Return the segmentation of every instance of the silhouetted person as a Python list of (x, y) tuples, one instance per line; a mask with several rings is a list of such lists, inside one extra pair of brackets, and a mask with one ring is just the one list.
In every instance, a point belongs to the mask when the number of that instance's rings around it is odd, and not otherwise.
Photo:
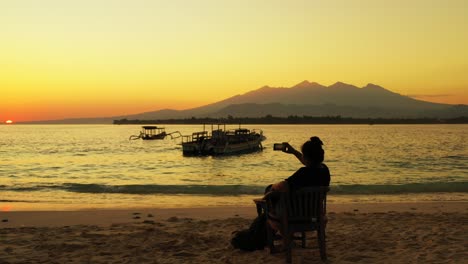
[[(282, 181), (266, 187), (265, 193), (273, 191), (287, 192), (297, 190), (304, 187), (321, 186), (329, 186), (330, 180), (330, 175), (328, 167), (323, 163), (324, 157), (324, 151), (322, 148), (323, 142), (317, 137), (312, 137), (309, 141), (305, 142), (302, 147), (302, 152), (295, 150), (292, 146), (287, 143), (283, 143), (283, 152), (295, 155), (305, 166), (300, 168), (290, 177)], [(254, 221), (248, 229), (234, 232), (234, 236), (231, 240), (231, 244), (236, 248), (250, 251), (263, 248), (266, 244), (266, 224), (270, 225), (275, 230), (280, 230), (279, 222), (274, 220), (277, 212), (269, 212), (268, 219), (265, 214), (261, 213), (260, 208), (257, 207), (259, 215)]]
[[(293, 148), (292, 146), (287, 143), (283, 143), (285, 146), (283, 152), (295, 155), (305, 166), (300, 168), (290, 177), (284, 180), (269, 186), (265, 189), (265, 194), (271, 191), (282, 192), (291, 192), (305, 187), (324, 186), (329, 186), (330, 182), (330, 173), (328, 167), (323, 163), (324, 159), (324, 151), (322, 148), (323, 142), (317, 137), (311, 137), (310, 140), (305, 142), (302, 147), (302, 153)], [(280, 226), (278, 220), (275, 220), (279, 212), (270, 212), (267, 223), (273, 230), (280, 231)]]

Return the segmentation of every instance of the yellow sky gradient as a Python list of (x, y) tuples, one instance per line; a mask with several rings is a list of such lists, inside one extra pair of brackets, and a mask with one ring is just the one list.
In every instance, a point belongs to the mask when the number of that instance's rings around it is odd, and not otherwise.
[(0, 2), (0, 121), (10, 119), (17, 121), (124, 115), (166, 108), (184, 109), (203, 105), (256, 89), (264, 85), (289, 87), (306, 79), (327, 85), (340, 81), (360, 86), (370, 83), (378, 84), (392, 91), (428, 101), (468, 105), (468, 1), (454, 0), (444, 1), (426, 0), (398, 1), (374, 0), (335, 1), (293, 0), (285, 1), (263, 0), (242, 0), (230, 1), (208, 0), (173, 0), (169, 1), (145, 0), (86, 0), (74, 1), (52, 0), (18, 0)]

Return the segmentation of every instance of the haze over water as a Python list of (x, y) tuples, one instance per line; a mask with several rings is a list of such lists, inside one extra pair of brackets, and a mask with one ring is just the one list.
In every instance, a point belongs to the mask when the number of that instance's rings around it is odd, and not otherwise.
[[(331, 201), (348, 202), (365, 199), (373, 201), (392, 200), (427, 200), (442, 199), (455, 200), (466, 199), (468, 191), (468, 160), (467, 137), (468, 125), (243, 125), (247, 129), (262, 129), (267, 139), (263, 143), (264, 151), (236, 156), (204, 157), (183, 157), (179, 139), (171, 139), (148, 141), (128, 140), (130, 135), (139, 133), (140, 125), (115, 126), (111, 125), (0, 125), (0, 206), (9, 210), (40, 209), (58, 209), (138, 207), (184, 207), (224, 205), (251, 205), (251, 198), (260, 196), (265, 186), (288, 177), (302, 165), (291, 155), (272, 150), (273, 143), (286, 141), (298, 149), (311, 136), (318, 136), (323, 140), (326, 153), (325, 162), (330, 168), (332, 176)], [(202, 125), (165, 125), (167, 132), (180, 131), (184, 136), (203, 129)], [(235, 129), (237, 125), (228, 126)]]

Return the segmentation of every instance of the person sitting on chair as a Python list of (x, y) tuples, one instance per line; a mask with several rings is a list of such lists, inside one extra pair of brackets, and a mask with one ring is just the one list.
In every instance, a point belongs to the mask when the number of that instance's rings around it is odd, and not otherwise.
[[(314, 136), (304, 143), (302, 147), (302, 153), (293, 148), (292, 146), (287, 143), (283, 143), (284, 145), (283, 152), (295, 155), (305, 166), (298, 169), (293, 175), (286, 179), (277, 183), (268, 186), (265, 191), (265, 196), (270, 192), (291, 192), (305, 187), (324, 186), (329, 186), (330, 182), (330, 173), (328, 167), (323, 163), (324, 157), (324, 151), (322, 147), (323, 143), (318, 137)], [(276, 212), (270, 212), (268, 223), (275, 231), (281, 230), (278, 225), (279, 223), (275, 221), (269, 221), (275, 219)]]

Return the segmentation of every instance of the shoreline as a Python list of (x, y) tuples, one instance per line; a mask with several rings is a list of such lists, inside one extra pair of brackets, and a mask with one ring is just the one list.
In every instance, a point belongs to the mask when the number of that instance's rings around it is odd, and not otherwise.
[[(256, 217), (256, 210), (253, 202), (251, 206), (223, 206), (201, 207), (173, 208), (144, 207), (112, 208), (90, 208), (74, 210), (46, 210), (0, 211), (0, 228), (33, 227), (52, 227), (76, 225), (92, 225), (103, 226), (115, 224), (135, 223), (147, 220), (164, 220), (172, 217), (196, 219), (202, 220), (225, 219), (234, 217), (238, 217), (252, 219)], [(345, 214), (349, 213), (370, 214), (376, 213), (381, 214), (397, 212), (402, 213), (408, 212), (429, 214), (440, 213), (455, 213), (468, 214), (468, 201), (424, 201), (420, 202), (367, 202), (345, 203), (327, 203), (327, 214)]]
[[(126, 210), (130, 209), (135, 210), (162, 209), (193, 208), (220, 208), (227, 207), (231, 208), (238, 207), (251, 207), (254, 205), (253, 200), (262, 196), (261, 194), (255, 195), (220, 196), (210, 195), (138, 195), (126, 194), (122, 195), (116, 194), (75, 194), (69, 193), (61, 194), (62, 199), (71, 201), (67, 203), (55, 201), (47, 196), (35, 196), (35, 200), (29, 201), (16, 196), (11, 192), (9, 193), (3, 193), (3, 199), (0, 199), (0, 212), (48, 211), (85, 211), (108, 210)], [(339, 204), (380, 204), (393, 203), (397, 204), (412, 203), (450, 202), (468, 202), (468, 193), (456, 192), (452, 193), (418, 193), (396, 194), (366, 195), (355, 195), (329, 194), (327, 198), (327, 202), (330, 207)]]
[[(356, 123), (348, 122), (341, 123), (337, 122), (329, 122), (331, 123), (324, 122), (292, 123), (263, 123), (255, 122), (241, 123), (244, 125), (361, 125), (365, 126), (372, 125), (467, 125), (468, 121), (464, 119), (465, 117), (461, 117), (462, 119), (461, 121), (443, 122), (439, 121), (439, 119), (425, 122), (409, 120), (399, 122), (395, 121), (382, 122), (379, 120), (373, 123), (368, 121), (368, 118), (361, 122), (354, 122)], [(188, 122), (186, 123), (158, 122), (128, 123), (116, 124), (112, 121), (106, 122), (99, 122), (95, 123), (91, 122), (83, 122), (73, 123), (49, 121), (26, 121), (22, 122), (18, 122), (11, 124), (6, 124), (0, 123), (0, 125), (6, 126), (21, 125), (107, 125), (118, 125), (116, 126), (135, 125), (139, 126), (146, 125), (199, 125), (203, 123), (192, 123)], [(231, 125), (239, 123), (228, 124)], [(454, 119), (450, 119), (450, 121)]]

